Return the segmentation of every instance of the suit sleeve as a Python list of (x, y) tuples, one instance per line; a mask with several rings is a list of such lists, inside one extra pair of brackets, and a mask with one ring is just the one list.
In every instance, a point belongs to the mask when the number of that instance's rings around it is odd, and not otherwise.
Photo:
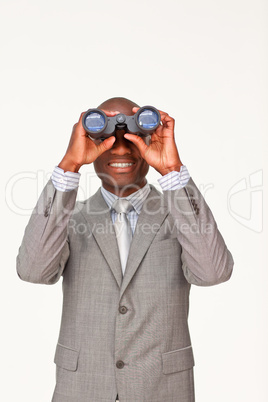
[(30, 218), (29, 222), (25, 230), (24, 236), (17, 256), (16, 265), (17, 273), (22, 280), (34, 283), (49, 284), (54, 284), (60, 279), (69, 256), (68, 223), (75, 206), (77, 192), (77, 188), (68, 192), (57, 191), (50, 179), (42, 192)]
[(173, 217), (176, 227), (177, 233), (177, 237), (182, 247), (182, 252), (181, 256), (184, 275), (189, 283), (201, 286), (209, 286), (218, 284), (226, 281), (231, 277), (234, 262), (231, 254), (227, 247), (214, 219), (213, 215), (205, 200), (192, 179), (190, 178), (187, 185), (181, 189), (175, 190), (164, 191), (164, 196), (170, 212)]

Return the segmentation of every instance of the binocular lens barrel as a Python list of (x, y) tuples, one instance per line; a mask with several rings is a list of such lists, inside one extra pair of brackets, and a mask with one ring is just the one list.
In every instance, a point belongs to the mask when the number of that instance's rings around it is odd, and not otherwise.
[(144, 129), (151, 129), (149, 130), (156, 128), (159, 124), (159, 119), (158, 114), (154, 111), (150, 109), (146, 109), (140, 113), (137, 120), (140, 127), (141, 127)]
[(90, 112), (87, 115), (85, 119), (85, 124), (87, 128), (90, 132), (97, 132), (102, 131), (105, 125), (105, 117), (99, 112)]

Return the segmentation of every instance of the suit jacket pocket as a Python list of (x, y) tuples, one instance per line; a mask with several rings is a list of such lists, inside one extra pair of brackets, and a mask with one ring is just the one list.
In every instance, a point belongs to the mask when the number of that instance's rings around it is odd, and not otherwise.
[(56, 349), (54, 359), (54, 363), (58, 366), (64, 369), (71, 371), (76, 371), (77, 369), (79, 352), (78, 351), (58, 343)]
[(180, 250), (181, 246), (177, 238), (175, 237), (172, 238), (156, 239), (151, 243), (150, 250), (152, 249), (156, 249), (162, 252), (168, 249), (169, 250), (171, 250), (175, 248), (179, 250)]
[(163, 353), (162, 352), (163, 373), (166, 374), (177, 372), (189, 369), (193, 367), (195, 363), (194, 364), (194, 359), (193, 355), (192, 346), (188, 346), (188, 347), (171, 351)]

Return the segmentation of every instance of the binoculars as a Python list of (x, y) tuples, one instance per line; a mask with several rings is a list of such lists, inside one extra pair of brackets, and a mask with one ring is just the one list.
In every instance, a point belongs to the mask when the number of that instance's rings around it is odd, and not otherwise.
[(134, 115), (130, 116), (121, 113), (109, 118), (101, 109), (90, 109), (85, 112), (82, 119), (82, 124), (88, 135), (90, 137), (95, 140), (98, 139), (105, 139), (113, 135), (116, 130), (123, 129), (130, 133), (142, 136), (147, 136), (153, 133), (159, 125), (161, 121), (161, 116), (157, 109), (151, 106), (144, 106), (137, 111)]

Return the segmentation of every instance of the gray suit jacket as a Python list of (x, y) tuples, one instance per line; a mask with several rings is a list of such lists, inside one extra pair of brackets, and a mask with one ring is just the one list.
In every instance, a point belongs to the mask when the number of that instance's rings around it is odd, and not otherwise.
[(20, 278), (33, 283), (54, 284), (63, 276), (63, 305), (61, 325), (54, 361), (56, 365), (56, 383), (52, 402), (114, 402), (118, 393), (121, 402), (194, 402), (193, 368), (194, 360), (188, 325), (189, 293), (191, 284), (203, 286), (214, 285), (229, 279), (232, 273), (233, 259), (224, 242), (209, 208), (191, 178), (186, 188), (174, 191), (165, 191), (162, 196), (153, 186), (137, 222), (124, 277), (121, 269), (118, 248), (110, 213), (100, 191), (84, 202), (76, 202), (77, 191), (65, 192), (57, 191), (50, 180), (44, 189), (27, 226), (17, 259), (17, 271)]

